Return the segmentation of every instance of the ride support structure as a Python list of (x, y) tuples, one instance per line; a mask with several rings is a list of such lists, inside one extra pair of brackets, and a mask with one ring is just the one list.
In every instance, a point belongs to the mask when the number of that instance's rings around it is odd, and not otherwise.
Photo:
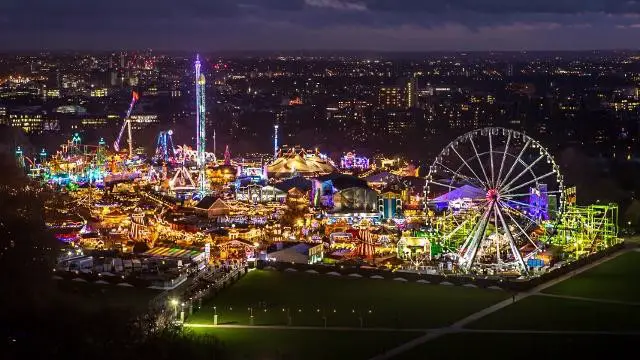
[(128, 135), (128, 143), (129, 157), (131, 158), (133, 155), (133, 143), (131, 125), (131, 121), (130, 117), (135, 104), (139, 100), (139, 95), (136, 91), (132, 91), (132, 99), (130, 103), (129, 107), (125, 116), (123, 125), (116, 140), (115, 140), (113, 145), (116, 152), (120, 152), (120, 142), (126, 127)]
[(201, 62), (198, 54), (195, 63), (196, 100), (196, 144), (198, 175), (198, 189), (200, 194), (204, 195), (208, 189), (205, 172), (206, 162), (205, 154), (206, 142), (206, 116), (205, 93), (205, 89), (206, 81), (204, 76), (201, 72)]

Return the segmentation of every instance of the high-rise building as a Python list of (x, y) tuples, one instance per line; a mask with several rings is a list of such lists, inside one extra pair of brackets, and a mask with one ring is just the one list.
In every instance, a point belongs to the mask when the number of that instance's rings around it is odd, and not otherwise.
[(8, 118), (7, 113), (7, 108), (2, 106), (0, 106), (0, 125), (9, 125), (7, 122)]
[(406, 83), (405, 88), (405, 108), (415, 108), (417, 105), (417, 79), (414, 77), (410, 77)]
[(41, 114), (10, 114), (8, 118), (8, 124), (9, 126), (23, 129), (26, 133), (31, 134), (35, 133), (36, 134), (43, 132), (43, 120)]
[(403, 92), (401, 88), (396, 86), (392, 86), (390, 87), (380, 87), (378, 94), (378, 104), (380, 108), (387, 109), (395, 109), (403, 107)]
[(505, 71), (505, 75), (508, 77), (513, 77), (514, 75), (514, 65), (510, 63), (508, 63), (506, 68)]

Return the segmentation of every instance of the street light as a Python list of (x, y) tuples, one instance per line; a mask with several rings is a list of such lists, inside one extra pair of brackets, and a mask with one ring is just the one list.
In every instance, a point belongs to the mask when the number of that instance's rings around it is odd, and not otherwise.
[(174, 308), (174, 317), (177, 317), (177, 306), (179, 302), (177, 299), (171, 299), (170, 302), (173, 306)]

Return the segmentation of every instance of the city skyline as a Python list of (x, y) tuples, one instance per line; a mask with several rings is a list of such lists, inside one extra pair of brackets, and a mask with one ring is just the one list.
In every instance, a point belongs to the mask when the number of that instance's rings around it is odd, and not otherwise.
[(465, 51), (630, 49), (637, 48), (640, 31), (640, 3), (624, 1), (558, 2), (546, 1), (533, 3), (495, 0), (481, 4), (459, 0), (438, 2), (408, 1), (295, 0), (279, 1), (249, 0), (238, 2), (222, 0), (210, 1), (192, 1), (175, 10), (172, 2), (142, 0), (131, 3), (120, 1), (87, 4), (77, 1), (51, 3), (41, 0), (11, 1), (0, 4), (0, 51), (23, 50), (103, 50), (123, 48), (152, 48), (160, 50), (198, 50), (202, 51), (241, 50), (360, 50), (383, 51)]

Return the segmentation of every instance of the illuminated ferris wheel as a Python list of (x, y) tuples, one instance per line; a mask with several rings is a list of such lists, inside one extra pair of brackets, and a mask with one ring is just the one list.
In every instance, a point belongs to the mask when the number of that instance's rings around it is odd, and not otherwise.
[(491, 271), (528, 273), (528, 261), (541, 251), (543, 246), (538, 237), (545, 232), (542, 224), (560, 215), (564, 206), (563, 179), (558, 166), (548, 151), (539, 143), (525, 134), (505, 128), (490, 127), (472, 131), (455, 139), (442, 150), (430, 167), (425, 189), (430, 217), (439, 226), (441, 241), (454, 243), (458, 250), (456, 255), (459, 267), (466, 272)]

